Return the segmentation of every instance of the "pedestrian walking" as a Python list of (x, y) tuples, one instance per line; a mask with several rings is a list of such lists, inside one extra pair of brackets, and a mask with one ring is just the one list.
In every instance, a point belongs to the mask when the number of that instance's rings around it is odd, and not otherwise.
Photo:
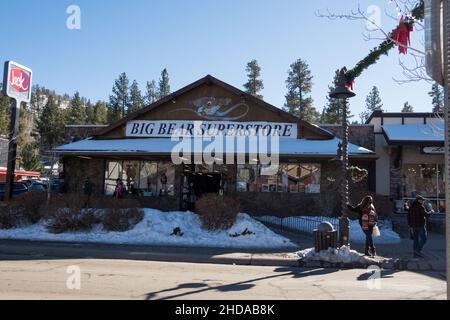
[(365, 256), (376, 256), (376, 249), (374, 245), (373, 238), (373, 230), (377, 225), (378, 219), (374, 204), (373, 203), (373, 198), (370, 196), (365, 196), (362, 200), (358, 205), (354, 207), (348, 204), (348, 208), (359, 215), (359, 223), (366, 237), (365, 246)]
[(410, 208), (407, 217), (408, 223), (413, 240), (413, 251), (414, 257), (419, 258), (424, 257), (422, 250), (427, 241), (428, 237), (426, 227), (428, 218), (433, 214), (433, 210), (427, 210), (424, 204), (426, 199), (418, 194), (415, 199)]

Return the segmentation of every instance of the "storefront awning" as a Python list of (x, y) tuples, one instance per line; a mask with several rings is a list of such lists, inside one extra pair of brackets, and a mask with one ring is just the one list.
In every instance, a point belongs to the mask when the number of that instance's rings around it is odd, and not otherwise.
[[(173, 141), (169, 138), (145, 138), (141, 139), (124, 139), (100, 140), (88, 139), (60, 146), (51, 151), (58, 154), (85, 155), (147, 155), (151, 154), (156, 155), (170, 155), (180, 141)], [(336, 156), (338, 145), (341, 139), (333, 138), (335, 139), (323, 140), (291, 139), (279, 139), (279, 154), (282, 156), (303, 156), (332, 157)], [(349, 156), (354, 157), (372, 158), (376, 157), (374, 152), (365, 148), (353, 144), (349, 144)], [(235, 142), (234, 149), (228, 149), (228, 153), (251, 153), (248, 141), (243, 149), (237, 148)], [(200, 139), (202, 145), (200, 150), (204, 150), (212, 142)], [(271, 153), (271, 147), (269, 142), (266, 152)], [(194, 146), (194, 139), (189, 139)]]
[(424, 124), (387, 124), (383, 125), (383, 133), (388, 144), (405, 144), (422, 145), (420, 146), (428, 145), (439, 146), (444, 145), (444, 121), (440, 120), (435, 120), (430, 123)]

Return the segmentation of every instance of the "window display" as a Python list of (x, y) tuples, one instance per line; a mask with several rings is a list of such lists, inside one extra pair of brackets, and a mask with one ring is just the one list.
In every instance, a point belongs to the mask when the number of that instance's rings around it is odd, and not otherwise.
[(116, 161), (113, 160), (106, 163), (105, 182), (105, 195), (112, 195), (114, 191), (118, 179), (122, 180), (125, 186), (127, 194), (132, 194), (140, 196), (161, 196), (174, 195), (175, 168), (173, 164), (169, 162), (139, 161), (134, 160)]
[(320, 179), (321, 169), (320, 164), (280, 164), (279, 166), (273, 167), (258, 165), (238, 165), (237, 172), (236, 187), (238, 192), (267, 192), (300, 193), (320, 193)]

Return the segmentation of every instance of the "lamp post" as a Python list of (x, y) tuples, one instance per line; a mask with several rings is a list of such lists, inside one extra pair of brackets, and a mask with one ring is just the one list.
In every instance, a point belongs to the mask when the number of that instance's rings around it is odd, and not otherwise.
[(341, 146), (342, 148), (341, 153), (342, 157), (341, 180), (340, 188), (341, 204), (341, 216), (339, 220), (339, 242), (340, 246), (349, 246), (349, 223), (347, 206), (349, 199), (348, 168), (348, 132), (347, 113), (348, 103), (347, 99), (355, 96), (356, 94), (349, 89), (346, 85), (347, 84), (346, 73), (347, 69), (345, 67), (340, 70), (338, 77), (337, 85), (333, 92), (330, 95), (331, 98), (342, 99), (342, 142)]

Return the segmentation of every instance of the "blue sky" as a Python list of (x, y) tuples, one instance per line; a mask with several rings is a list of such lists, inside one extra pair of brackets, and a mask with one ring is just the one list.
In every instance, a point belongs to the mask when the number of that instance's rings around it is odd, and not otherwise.
[[(361, 21), (330, 20), (316, 16), (317, 11), (347, 12), (360, 6), (364, 11), (370, 5), (378, 5), (382, 10), (381, 25), (390, 31), (396, 23), (384, 14), (384, 10), (395, 12), (387, 0), (358, 1), (350, 0), (317, 0), (313, 1), (293, 0), (118, 0), (39, 0), (24, 0), (2, 4), (0, 23), (3, 38), (0, 47), (0, 60), (11, 59), (33, 68), (34, 82), (62, 93), (72, 94), (77, 90), (91, 100), (108, 99), (115, 77), (126, 71), (131, 80), (137, 79), (143, 91), (146, 80), (159, 79), (160, 71), (167, 67), (173, 91), (209, 74), (240, 88), (245, 81), (245, 64), (252, 59), (257, 59), (261, 67), (265, 88), (263, 94), (266, 101), (280, 107), (284, 105), (285, 81), (289, 64), (301, 57), (309, 63), (314, 79), (312, 95), (316, 108), (320, 111), (324, 107), (327, 90), (335, 70), (345, 65), (350, 68), (378, 44), (379, 40), (365, 41), (362, 34), (365, 30), (365, 23)], [(410, 57), (399, 56), (398, 51), (394, 50), (356, 80), (354, 91), (358, 94), (351, 101), (352, 112), (357, 115), (362, 111), (366, 95), (374, 84), (380, 88), (385, 110), (400, 111), (404, 102), (409, 101), (416, 111), (430, 111), (429, 84), (425, 82), (398, 85), (392, 78), (403, 79), (399, 59), (410, 61)], [(76, 3), (81, 9), (81, 30), (66, 29), (67, 7)], [(419, 46), (424, 33), (416, 32), (412, 34), (414, 44)]]

